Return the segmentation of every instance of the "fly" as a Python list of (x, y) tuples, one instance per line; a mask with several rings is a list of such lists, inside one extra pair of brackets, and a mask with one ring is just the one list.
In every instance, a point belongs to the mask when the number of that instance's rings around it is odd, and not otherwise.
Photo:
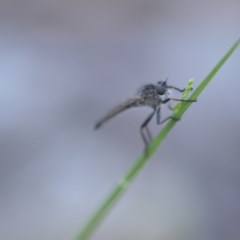
[(170, 119), (180, 120), (172, 116), (169, 116), (163, 120), (161, 120), (161, 114), (160, 112), (161, 108), (161, 104), (164, 104), (170, 101), (170, 100), (182, 102), (196, 102), (196, 100), (183, 99), (173, 98), (171, 96), (171, 89), (175, 90), (179, 92), (184, 92), (186, 89), (180, 89), (174, 86), (168, 85), (167, 80), (163, 81), (160, 81), (155, 84), (149, 84), (145, 85), (140, 88), (135, 96), (127, 100), (121, 104), (117, 106), (105, 114), (96, 124), (94, 128), (99, 129), (107, 121), (125, 110), (133, 107), (144, 106), (150, 106), (153, 110), (149, 116), (143, 122), (140, 127), (140, 133), (146, 148), (152, 139), (152, 136), (148, 127), (149, 122), (150, 122), (154, 115), (156, 115), (156, 121), (159, 125), (165, 122)]

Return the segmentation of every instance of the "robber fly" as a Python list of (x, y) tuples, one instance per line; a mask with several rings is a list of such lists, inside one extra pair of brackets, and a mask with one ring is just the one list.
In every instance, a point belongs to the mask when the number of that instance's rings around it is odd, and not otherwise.
[(104, 123), (116, 115), (127, 109), (132, 107), (145, 106), (150, 106), (153, 110), (149, 116), (145, 119), (140, 128), (140, 133), (145, 145), (146, 149), (152, 138), (148, 125), (152, 118), (156, 113), (156, 120), (157, 124), (161, 124), (170, 119), (180, 120), (172, 116), (169, 116), (161, 121), (161, 113), (160, 115), (161, 104), (165, 104), (171, 100), (175, 101), (188, 102), (194, 102), (197, 100), (189, 100), (173, 98), (171, 96), (171, 89), (175, 90), (179, 92), (184, 92), (186, 89), (180, 89), (176, 87), (168, 85), (167, 80), (163, 81), (160, 81), (155, 84), (149, 84), (145, 85), (140, 88), (135, 96), (127, 100), (106, 113), (106, 115), (95, 124), (95, 129), (99, 129)]

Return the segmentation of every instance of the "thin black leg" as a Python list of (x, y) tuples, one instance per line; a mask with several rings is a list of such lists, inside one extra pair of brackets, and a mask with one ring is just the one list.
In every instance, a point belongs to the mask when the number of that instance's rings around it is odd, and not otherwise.
[[(179, 87), (172, 86), (168, 86), (168, 88), (173, 89), (179, 92), (184, 92), (185, 91), (185, 87), (184, 89), (177, 88)], [(193, 89), (194, 88), (191, 88), (191, 92)]]
[(163, 120), (160, 122), (159, 121), (159, 125), (162, 124), (167, 121), (171, 119), (175, 121), (179, 121), (180, 119), (173, 116), (169, 116), (167, 117)]
[[(154, 110), (145, 120), (142, 124), (140, 128), (140, 132), (146, 148), (147, 150), (147, 147), (149, 143), (149, 142), (151, 139), (151, 135), (149, 130), (147, 126), (150, 121), (156, 112), (156, 109), (154, 109)], [(145, 136), (144, 129), (146, 129), (146, 134)]]
[(152, 139), (152, 135), (150, 131), (148, 126), (145, 127), (145, 128), (148, 140), (149, 140), (149, 143)]
[(185, 88), (183, 89), (178, 88), (174, 86), (168, 86), (168, 88), (173, 89), (179, 92), (184, 92), (185, 90)]
[(169, 100), (177, 101), (182, 102), (195, 102), (198, 100), (194, 99), (196, 100), (188, 99), (182, 99), (170, 98)]
[[(157, 120), (157, 124), (162, 124), (168, 120), (171, 119), (175, 121), (181, 120), (180, 119), (173, 116), (169, 116), (163, 120), (161, 121), (160, 122), (160, 117), (159, 118), (158, 115), (160, 116), (160, 113), (158, 113), (159, 110), (160, 112), (160, 108), (157, 112)], [(165, 103), (169, 101), (170, 100), (184, 102), (196, 102), (196, 100), (186, 99), (182, 99), (171, 98), (167, 99), (163, 102), (161, 103)], [(172, 110), (174, 110), (174, 108), (172, 108), (172, 107), (169, 103), (168, 107)]]
[(157, 108), (156, 116), (157, 120), (157, 124), (160, 124), (161, 116), (160, 107)]

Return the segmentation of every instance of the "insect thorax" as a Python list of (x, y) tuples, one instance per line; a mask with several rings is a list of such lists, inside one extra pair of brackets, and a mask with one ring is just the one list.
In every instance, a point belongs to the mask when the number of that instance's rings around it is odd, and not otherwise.
[(142, 100), (141, 99), (141, 104), (146, 105), (150, 105), (148, 106), (154, 107), (158, 106), (160, 104), (161, 100), (160, 96), (158, 95), (155, 86), (153, 84), (149, 84), (144, 86), (140, 89), (139, 90), (138, 94), (141, 96)]

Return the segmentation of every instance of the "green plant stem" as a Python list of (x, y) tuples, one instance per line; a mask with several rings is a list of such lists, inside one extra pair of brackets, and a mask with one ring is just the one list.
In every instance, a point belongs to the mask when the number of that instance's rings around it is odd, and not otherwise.
[[(123, 194), (127, 187), (133, 180), (141, 170), (145, 164), (149, 161), (150, 157), (154, 154), (162, 142), (177, 122), (173, 120), (169, 120), (167, 123), (150, 144), (148, 150), (148, 154), (143, 153), (134, 163), (133, 165), (126, 174), (119, 182), (112, 191), (106, 199), (95, 212), (89, 220), (85, 226), (76, 238), (76, 240), (86, 240), (94, 231), (99, 224), (103, 219), (107, 213), (116, 202), (122, 194)], [(239, 45), (240, 43), (240, 39), (238, 39), (228, 51), (205, 78), (191, 95), (189, 99), (196, 99), (205, 88), (219, 70), (232, 54)], [(192, 103), (181, 103), (183, 102), (177, 104), (177, 112), (173, 114), (180, 119), (185, 111), (189, 108)]]

